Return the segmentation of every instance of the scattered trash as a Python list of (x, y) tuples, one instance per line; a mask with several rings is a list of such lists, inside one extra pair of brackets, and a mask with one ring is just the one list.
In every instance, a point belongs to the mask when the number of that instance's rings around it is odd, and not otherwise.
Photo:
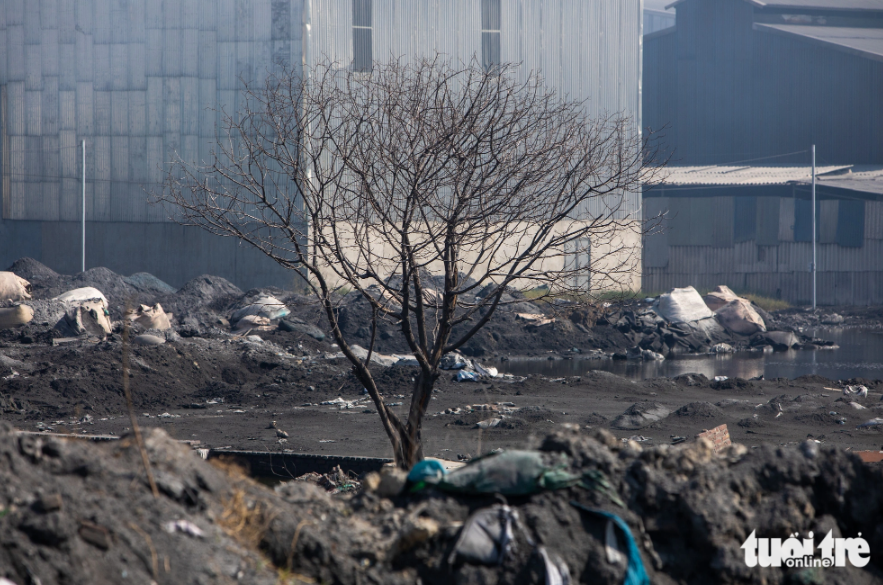
[(466, 465), (451, 471), (433, 484), (425, 482), (445, 491), (475, 494), (527, 495), (541, 491), (558, 489), (578, 484), (580, 477), (569, 472), (570, 460), (563, 454), (554, 455), (533, 451), (512, 450), (492, 453), (471, 461)]
[(849, 395), (865, 398), (868, 396), (868, 388), (863, 385), (848, 385), (843, 387), (842, 392), (843, 396), (851, 396)]
[(455, 378), (456, 382), (462, 382), (466, 381), (473, 382), (477, 382), (479, 378), (477, 374), (474, 372), (463, 370), (459, 370)]
[[(63, 336), (74, 337), (82, 335), (90, 335), (102, 339), (111, 332), (112, 328), (107, 307), (107, 302), (102, 296), (99, 298), (65, 301), (68, 306), (63, 318), (54, 327), (61, 332)], [(88, 288), (76, 290), (81, 291), (94, 291), (100, 295), (101, 293), (94, 289)], [(55, 300), (62, 300), (63, 295)], [(77, 291), (69, 291), (75, 294)]]
[(231, 315), (230, 322), (238, 325), (239, 321), (248, 316), (257, 316), (265, 318), (269, 321), (280, 319), (289, 315), (290, 311), (286, 305), (278, 299), (272, 296), (265, 295), (257, 298), (249, 304), (237, 310)]
[(712, 318), (713, 314), (694, 287), (690, 286), (685, 288), (674, 288), (671, 292), (660, 295), (655, 305), (656, 312), (670, 323), (681, 323), (692, 322)]
[[(325, 340), (326, 336), (319, 328), (308, 324), (300, 320), (290, 316), (280, 321), (278, 327), (282, 331), (302, 333), (320, 342)], [(337, 347), (336, 343), (331, 346)]]
[(148, 330), (155, 330), (164, 331), (171, 328), (171, 320), (173, 316), (165, 312), (160, 304), (158, 303), (152, 307), (145, 305), (141, 305), (136, 309), (127, 313), (125, 317), (129, 320)]
[(491, 367), (485, 367), (475, 361), (474, 367), (477, 374), (482, 377), (486, 377), (493, 378), (497, 377), (498, 373), (497, 368)]
[(165, 523), (163, 527), (165, 531), (171, 534), (176, 532), (180, 532), (196, 538), (202, 538), (204, 534), (202, 530), (192, 522), (185, 520), (178, 520)]
[(729, 344), (725, 343), (718, 343), (710, 348), (710, 352), (718, 354), (727, 353), (734, 353), (735, 349)]
[(155, 335), (147, 334), (143, 334), (134, 337), (132, 341), (134, 345), (151, 346), (161, 345), (166, 343), (166, 339)]
[(686, 441), (686, 437), (680, 436), (672, 436), (671, 439), (671, 444), (674, 445), (682, 443)]
[(740, 335), (752, 335), (758, 332), (766, 332), (766, 327), (762, 318), (753, 307), (749, 300), (738, 298), (729, 302), (714, 312), (717, 319), (727, 330)]
[(34, 309), (27, 305), (18, 305), (10, 308), (0, 308), (0, 329), (5, 329), (17, 327), (27, 324), (34, 318)]
[(475, 428), (486, 429), (494, 428), (498, 426), (503, 422), (503, 418), (492, 418), (477, 422), (475, 425)]
[(642, 562), (640, 554), (631, 532), (627, 524), (619, 517), (611, 513), (600, 510), (589, 508), (575, 501), (570, 501), (571, 505), (590, 514), (597, 515), (612, 521), (621, 532), (626, 542), (627, 554), (627, 563), (626, 574), (622, 585), (650, 585), (650, 581)]
[(439, 368), (445, 370), (451, 370), (472, 369), (473, 365), (472, 362), (460, 354), (455, 352), (452, 352), (444, 355), (440, 361)]
[(726, 305), (726, 304), (739, 298), (731, 289), (724, 285), (720, 285), (705, 295), (703, 299), (707, 307), (712, 311), (716, 311)]
[(463, 527), (451, 553), (448, 558), (448, 563), (453, 564), (458, 561), (463, 561), (489, 565), (501, 565), (514, 546), (514, 528), (521, 525), (517, 511), (504, 504), (497, 504), (488, 508), (479, 510), (470, 516)]
[(550, 555), (543, 546), (538, 546), (537, 550), (543, 560), (546, 577), (546, 585), (570, 585), (572, 581), (569, 569), (566, 563), (557, 555)]
[(532, 326), (539, 327), (554, 323), (557, 319), (548, 317), (542, 314), (526, 313), (516, 313), (516, 319), (525, 321)]
[(883, 418), (879, 417), (870, 420), (857, 426), (857, 428), (864, 428), (883, 425)]
[(729, 379), (727, 376), (715, 376), (713, 379), (713, 381), (717, 382), (721, 382), (725, 381)]
[(727, 425), (724, 424), (709, 430), (706, 430), (698, 434), (696, 438), (705, 438), (711, 442), (714, 452), (717, 453), (732, 445), (731, 440)]
[(167, 412), (157, 415), (158, 418), (163, 418), (167, 419), (172, 418), (180, 418), (180, 415), (175, 414), (171, 414)]
[(622, 438), (622, 442), (626, 443), (630, 441), (640, 442), (644, 442), (651, 441), (652, 438), (639, 435), (634, 435), (627, 438)]

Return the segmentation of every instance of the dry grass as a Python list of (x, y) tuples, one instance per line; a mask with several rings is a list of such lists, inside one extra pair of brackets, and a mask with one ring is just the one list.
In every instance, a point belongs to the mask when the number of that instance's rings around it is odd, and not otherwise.
[(787, 309), (792, 307), (788, 302), (780, 299), (776, 299), (751, 293), (744, 293), (739, 296), (751, 301), (763, 309), (769, 312)]
[(242, 489), (236, 487), (230, 497), (222, 500), (222, 512), (218, 522), (221, 528), (230, 536), (245, 546), (258, 550), (274, 517), (266, 505), (254, 500)]

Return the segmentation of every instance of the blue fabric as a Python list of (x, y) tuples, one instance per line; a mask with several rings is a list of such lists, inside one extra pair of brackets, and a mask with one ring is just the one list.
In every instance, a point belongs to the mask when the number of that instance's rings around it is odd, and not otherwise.
[(438, 460), (423, 460), (414, 465), (407, 476), (407, 481), (415, 484), (422, 481), (437, 479), (443, 477), (446, 473), (444, 466)]
[(617, 527), (623, 532), (627, 544), (628, 552), (628, 562), (624, 581), (622, 585), (650, 585), (650, 581), (645, 569), (638, 549), (630, 530), (628, 526), (621, 518), (614, 514), (604, 511), (587, 507), (572, 500), (570, 504), (581, 510), (604, 517), (614, 522)]

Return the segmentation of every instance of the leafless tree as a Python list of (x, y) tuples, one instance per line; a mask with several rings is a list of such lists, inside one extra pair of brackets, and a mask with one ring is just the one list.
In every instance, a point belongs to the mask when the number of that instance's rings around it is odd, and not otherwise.
[[(539, 289), (545, 298), (566, 297), (571, 303), (586, 300), (588, 291), (627, 287), (637, 267), (643, 224), (638, 210), (627, 207), (644, 184), (653, 183), (658, 167), (647, 165), (647, 146), (629, 118), (614, 115), (589, 119), (585, 103), (569, 100), (547, 89), (539, 75), (518, 81), (513, 66), (486, 71), (476, 64), (454, 66), (441, 57), (408, 63), (401, 61), (375, 65), (372, 74), (352, 73), (327, 63), (300, 77), (290, 73), (274, 76), (260, 89), (246, 88), (246, 103), (237, 114), (225, 117), (225, 135), (211, 160), (197, 166), (178, 161), (169, 174), (160, 199), (172, 204), (177, 221), (248, 242), (281, 265), (298, 273), (323, 307), (333, 337), (373, 401), (392, 444), (397, 464), (406, 468), (422, 458), (421, 428), (445, 354), (461, 347), (494, 316), (508, 287)], [(380, 320), (393, 321), (420, 365), (406, 420), (386, 405), (372, 373), (371, 357)], [(372, 308), (371, 339), (366, 355), (356, 351), (339, 326), (340, 287), (359, 293)]]

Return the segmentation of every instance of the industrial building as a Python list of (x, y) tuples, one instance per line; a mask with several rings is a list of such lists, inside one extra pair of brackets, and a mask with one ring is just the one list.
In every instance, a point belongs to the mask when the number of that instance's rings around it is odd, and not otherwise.
[[(149, 203), (147, 194), (161, 188), (164, 166), (177, 155), (186, 161), (207, 161), (225, 113), (234, 114), (241, 102), (241, 81), (259, 85), (269, 72), (332, 61), (349, 70), (370, 71), (372, 61), (438, 51), (467, 62), (474, 56), (484, 63), (520, 63), (519, 75), (538, 70), (562, 95), (586, 100), (591, 113), (618, 112), (633, 116), (635, 133), (641, 130), (641, 0), (281, 0), (52, 0), (0, 0), (0, 143), (2, 215), (0, 222), (0, 269), (21, 256), (32, 256), (61, 273), (80, 271), (82, 141), (86, 142), (86, 266), (105, 266), (125, 275), (145, 270), (176, 286), (202, 273), (218, 274), (245, 288), (270, 285), (291, 286), (292, 276), (245, 245), (172, 223), (164, 209)], [(623, 212), (639, 214), (641, 201), (635, 195)]]
[(681, 0), (670, 4), (677, 12), (677, 26), (644, 36), (645, 52), (643, 112), (645, 127), (657, 131), (671, 158), (665, 183), (644, 192), (644, 217), (667, 211), (666, 233), (645, 237), (643, 288), (650, 291), (690, 285), (708, 289), (720, 284), (797, 303), (812, 302), (811, 147), (817, 146), (817, 182), (818, 302), (822, 304), (883, 303), (882, 225), (883, 105), (883, 3), (874, 0)]

